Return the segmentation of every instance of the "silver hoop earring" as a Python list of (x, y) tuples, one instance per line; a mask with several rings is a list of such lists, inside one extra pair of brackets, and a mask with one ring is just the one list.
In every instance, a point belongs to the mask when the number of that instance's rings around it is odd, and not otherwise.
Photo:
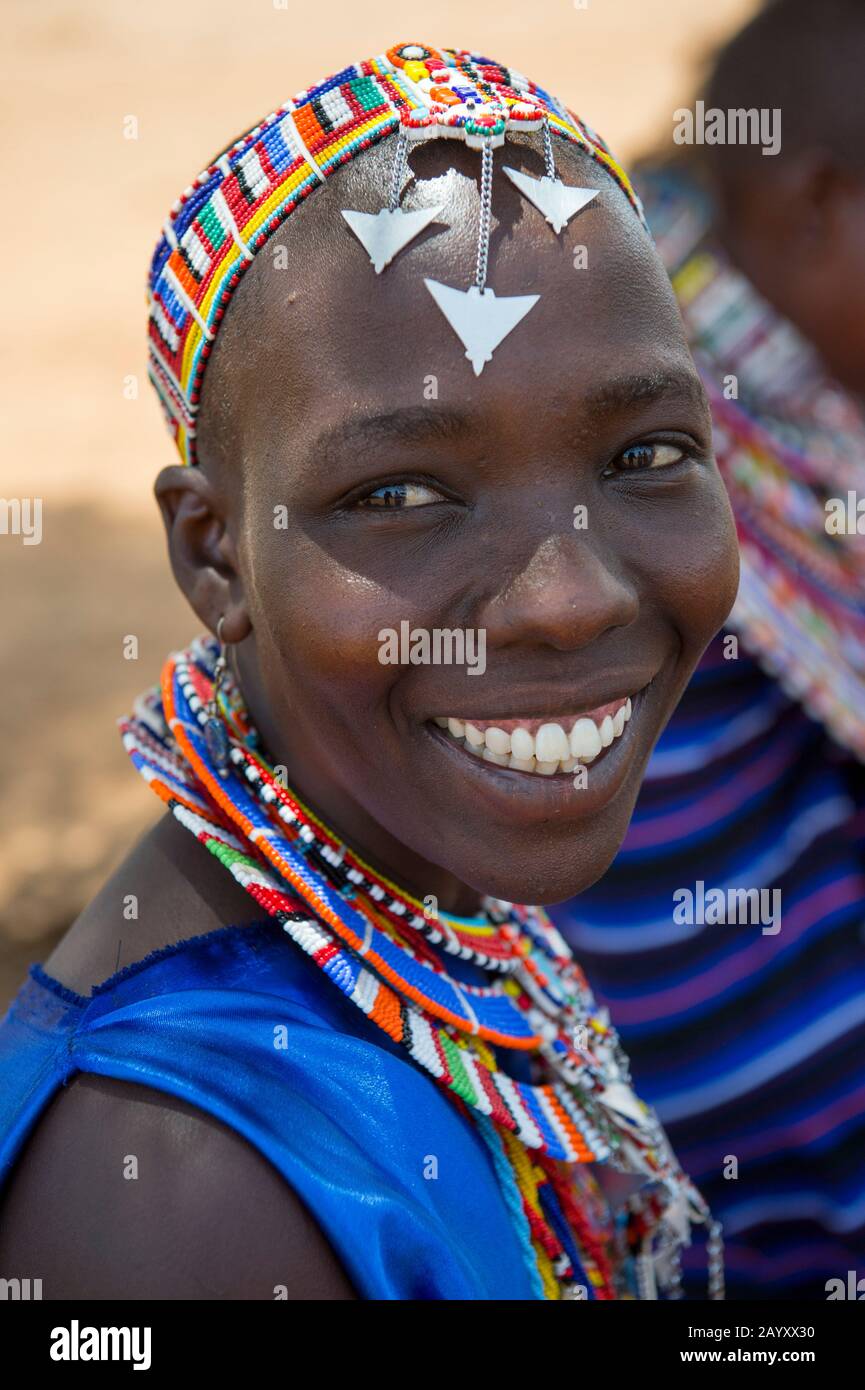
[(228, 671), (226, 649), (229, 644), (225, 643), (222, 632), (225, 615), (221, 615), (217, 625), (217, 639), (220, 644), (220, 652), (214, 667), (213, 682), (211, 697), (207, 707), (207, 717), (204, 727), (204, 737), (208, 752), (219, 775), (225, 779), (229, 774), (231, 765), (230, 755), (231, 745), (227, 730), (219, 709), (219, 696)]

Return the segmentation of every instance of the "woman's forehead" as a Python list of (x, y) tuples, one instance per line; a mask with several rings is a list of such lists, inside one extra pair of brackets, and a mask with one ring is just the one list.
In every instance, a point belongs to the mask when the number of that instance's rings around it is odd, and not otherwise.
[[(503, 297), (528, 288), (538, 301), (517, 332), (503, 340), (479, 378), (427, 291), (425, 280), (458, 283), (471, 259), (479, 195), (465, 153), (425, 147), (423, 178), (404, 193), (403, 206), (421, 208), (448, 189), (447, 209), (382, 275), (377, 275), (340, 215), (347, 196), (362, 205), (364, 191), (377, 187), (376, 171), (357, 162), (351, 182), (321, 190), (319, 198), (286, 224), (249, 271), (237, 295), (212, 372), (218, 378), (240, 371), (246, 388), (235, 404), (258, 439), (290, 420), (297, 431), (306, 417), (319, 423), (341, 412), (382, 413), (390, 406), (443, 401), (480, 419), (485, 410), (501, 410), (530, 385), (536, 400), (551, 406), (563, 399), (601, 399), (607, 383), (626, 374), (647, 379), (676, 357), (685, 371), (692, 370), (670, 285), (652, 246), (616, 187), (600, 170), (580, 169), (584, 182), (599, 194), (572, 223), (567, 238), (557, 238), (541, 215), (511, 185), (498, 196), (490, 241), (490, 266)], [(517, 167), (532, 167), (533, 151), (513, 149), (506, 156)]]
[(512, 137), (540, 131), (543, 142), (543, 173), (527, 175), (505, 165), (500, 183), (511, 177), (558, 234), (595, 191), (565, 186), (556, 170), (554, 145), (579, 147), (621, 190), (640, 226), (646, 226), (639, 198), (600, 137), (556, 98), (518, 71), (474, 52), (413, 43), (395, 45), (382, 55), (353, 64), (300, 93), (230, 145), (204, 169), (174, 204), (154, 253), (149, 280), (149, 372), (184, 462), (196, 462), (199, 408), (206, 372), (229, 305), (250, 267), (289, 216), (298, 213), (311, 193), (317, 198), (353, 162), (381, 142), (392, 147), (392, 171), (373, 208), (343, 207), (340, 215), (379, 273), (443, 210), (444, 206), (412, 211), (401, 206), (400, 193), (409, 148), (437, 142), (470, 150), (481, 170), (475, 276), (466, 287), (427, 279), (426, 289), (465, 350), (478, 376), (499, 344), (538, 302), (532, 292), (504, 296), (486, 282), (493, 195), (493, 154)]

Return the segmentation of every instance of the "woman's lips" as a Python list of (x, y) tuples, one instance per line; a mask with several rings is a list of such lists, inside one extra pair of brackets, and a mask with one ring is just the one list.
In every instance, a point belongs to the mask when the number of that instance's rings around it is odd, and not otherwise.
[(491, 719), (462, 719), (456, 716), (435, 718), (433, 722), (468, 753), (487, 763), (536, 776), (571, 775), (581, 766), (589, 765), (622, 736), (632, 714), (632, 697), (623, 696), (590, 710), (553, 719), (546, 717)]

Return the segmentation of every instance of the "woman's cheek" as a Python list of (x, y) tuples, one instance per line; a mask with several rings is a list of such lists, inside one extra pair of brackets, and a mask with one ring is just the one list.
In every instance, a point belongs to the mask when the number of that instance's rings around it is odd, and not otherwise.
[(739, 556), (735, 525), (727, 494), (720, 476), (715, 474), (690, 514), (688, 523), (674, 530), (678, 574), (675, 585), (670, 586), (670, 605), (679, 616), (680, 629), (702, 649), (724, 624), (735, 601), (739, 577)]
[(725, 485), (719, 473), (712, 474), (712, 497), (706, 508), (706, 529), (703, 539), (702, 554), (698, 559), (697, 581), (707, 590), (708, 598), (712, 603), (711, 622), (714, 626), (711, 635), (724, 624), (736, 599), (739, 581), (739, 550), (735, 522)]
[(255, 608), (250, 617), (259, 635), (266, 630), (269, 645), (280, 665), (309, 687), (322, 686), (325, 693), (336, 686), (380, 688), (392, 683), (394, 669), (378, 659), (383, 644), (379, 633), (390, 628), (399, 633), (401, 620), (414, 620), (406, 601), (384, 584), (355, 571), (307, 540), (286, 547), (293, 556), (292, 564), (275, 563), (259, 551), (252, 588)]
[(716, 472), (701, 481), (698, 489), (652, 518), (651, 536), (633, 537), (632, 555), (641, 557), (636, 562), (641, 574), (641, 586), (645, 601), (675, 624), (686, 648), (700, 653), (727, 619), (736, 597), (739, 573), (739, 555), (734, 520), (724, 485)]

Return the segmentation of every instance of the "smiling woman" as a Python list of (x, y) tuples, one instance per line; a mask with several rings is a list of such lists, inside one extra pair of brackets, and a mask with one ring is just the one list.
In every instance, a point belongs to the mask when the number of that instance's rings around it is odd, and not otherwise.
[[(622, 842), (651, 750), (736, 593), (737, 559), (730, 510), (712, 457), (709, 415), (670, 288), (627, 180), (596, 135), (534, 82), (479, 55), (406, 44), (346, 69), (296, 98), (213, 161), (172, 209), (151, 274), (151, 371), (184, 462), (161, 471), (156, 487), (175, 577), (211, 637), (168, 659), (160, 683), (121, 726), (132, 761), (172, 813), (143, 841), (23, 988), (0, 1032), (14, 1084), (0, 1114), (4, 1266), (43, 1269), (46, 1296), (269, 1298), (649, 1298), (677, 1288), (677, 1251), (697, 1222), (708, 1228), (711, 1296), (722, 1295), (719, 1233), (650, 1110), (637, 1099), (613, 1027), (541, 906), (570, 898), (602, 876)], [(381, 631), (483, 633), (486, 664), (380, 660)], [(124, 909), (134, 903), (138, 959), (112, 975)]]

